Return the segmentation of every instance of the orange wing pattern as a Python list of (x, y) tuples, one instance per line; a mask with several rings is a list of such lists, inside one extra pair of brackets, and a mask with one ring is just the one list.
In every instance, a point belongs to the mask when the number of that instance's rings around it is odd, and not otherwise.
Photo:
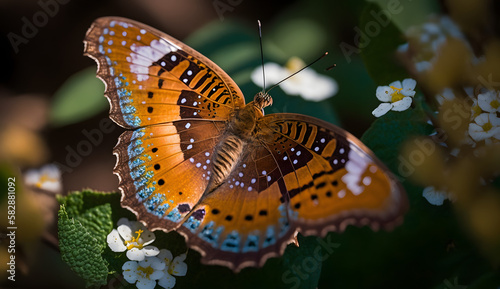
[[(256, 127), (251, 126), (250, 136), (238, 137), (236, 124), (247, 127), (247, 119), (235, 121), (239, 112), (255, 111), (251, 104), (243, 111), (244, 101), (242, 93), (233, 81), (215, 64), (188, 46), (159, 31), (140, 23), (125, 19), (112, 17), (97, 19), (87, 33), (84, 52), (98, 62), (98, 75), (106, 84), (106, 96), (110, 102), (110, 116), (116, 123), (131, 130), (122, 134), (114, 151), (118, 160), (114, 171), (120, 178), (119, 186), (122, 193), (122, 205), (132, 211), (152, 229), (168, 231), (176, 229), (185, 237), (189, 246), (201, 252), (203, 263), (224, 265), (236, 271), (248, 266), (262, 266), (269, 257), (282, 255), (288, 243), (295, 242), (297, 233), (323, 236), (330, 231), (343, 231), (347, 225), (368, 225), (373, 229), (389, 229), (401, 221), (407, 202), (404, 190), (387, 168), (356, 138), (338, 127), (311, 117), (295, 114), (255, 115)], [(221, 180), (213, 184), (212, 172), (218, 172)], [(261, 95), (267, 102), (261, 108), (271, 102), (269, 95)], [(239, 150), (230, 151), (230, 147), (239, 147)]]
[(182, 119), (196, 119), (227, 120), (234, 109), (244, 106), (243, 94), (225, 72), (207, 58), (181, 42), (153, 28), (131, 20), (120, 18), (100, 18), (95, 21), (87, 33), (85, 40), (85, 54), (96, 60), (98, 64), (98, 75), (106, 85), (106, 95), (111, 104), (110, 117), (122, 127), (133, 128)]
[(104, 17), (96, 20), (88, 31), (85, 40), (85, 54), (96, 60), (98, 64), (98, 76), (106, 85), (105, 95), (110, 103), (110, 116), (118, 125), (135, 130), (123, 133), (114, 151), (118, 161), (114, 170), (120, 180), (119, 188), (122, 192), (122, 205), (134, 211), (140, 220), (147, 220), (148, 226), (168, 231), (176, 228), (203, 194), (209, 178), (210, 157), (234, 110), (244, 106), (244, 99), (240, 90), (225, 72), (207, 58), (181, 42), (153, 28), (128, 19), (113, 17)]
[(248, 266), (262, 266), (269, 257), (281, 255), (288, 244), (296, 241), (297, 231), (307, 235), (325, 236), (328, 231), (343, 231), (347, 225), (368, 225), (373, 229), (390, 229), (402, 221), (402, 213), (408, 208), (404, 190), (383, 164), (375, 158), (371, 151), (352, 135), (333, 125), (308, 116), (280, 113), (263, 117), (259, 123), (259, 142), (250, 146), (227, 181), (213, 193), (202, 199), (195, 209), (203, 218), (191, 217), (177, 230), (186, 236), (188, 244), (200, 251), (204, 262), (225, 265), (236, 271)]

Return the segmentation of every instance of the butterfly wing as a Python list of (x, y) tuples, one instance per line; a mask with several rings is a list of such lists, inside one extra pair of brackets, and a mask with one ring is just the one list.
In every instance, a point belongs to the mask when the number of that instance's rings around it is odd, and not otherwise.
[(206, 171), (210, 157), (233, 112), (244, 105), (244, 98), (238, 87), (225, 72), (207, 58), (181, 42), (153, 28), (128, 19), (113, 17), (98, 18), (88, 31), (84, 41), (86, 54), (98, 62), (98, 76), (106, 85), (105, 95), (110, 103), (110, 117), (119, 125), (134, 130), (123, 133), (114, 151), (118, 161), (114, 169), (120, 180), (119, 187), (122, 192), (122, 205), (129, 208), (137, 214), (139, 220), (145, 221), (151, 230), (157, 228), (168, 231), (177, 227), (204, 192), (210, 173)]
[(402, 220), (402, 216), (408, 206), (406, 194), (402, 186), (391, 173), (362, 142), (349, 133), (331, 124), (312, 117), (296, 114), (283, 114), (266, 115), (262, 120), (263, 132), (271, 132), (275, 139), (265, 144), (272, 153), (281, 170), (286, 185), (289, 208), (290, 223), (305, 235), (315, 234), (323, 236), (329, 231), (343, 231), (347, 225), (368, 225), (373, 229), (391, 229)]
[(294, 240), (295, 233), (288, 221), (287, 212), (287, 204), (282, 196), (286, 193), (286, 188), (278, 166), (269, 150), (258, 143), (253, 145), (249, 144), (233, 172), (228, 176), (226, 181), (215, 191), (202, 199), (196, 207), (194, 212), (177, 231), (186, 237), (188, 245), (200, 252), (204, 263), (223, 265), (237, 271), (248, 266), (262, 266), (268, 258), (282, 254), (287, 244)]
[(374, 229), (390, 229), (402, 220), (402, 215), (407, 208), (407, 199), (403, 188), (385, 166), (358, 139), (336, 126), (314, 118), (302, 115), (280, 113), (263, 117), (258, 123), (256, 142), (249, 144), (238, 164), (225, 183), (196, 206), (196, 217), (191, 216), (178, 230), (187, 238), (188, 244), (201, 252), (203, 262), (225, 265), (237, 271), (246, 266), (262, 266), (269, 257), (281, 255), (289, 243), (296, 242), (296, 233), (324, 236), (330, 231), (343, 231), (347, 225), (368, 225)]
[(110, 117), (118, 124), (127, 128), (134, 128), (183, 119), (196, 119), (227, 120), (234, 109), (238, 109), (244, 105), (243, 95), (237, 86), (226, 73), (210, 60), (183, 43), (151, 27), (128, 19), (113, 17), (104, 17), (96, 20), (88, 31), (84, 41), (85, 47), (84, 53), (98, 62), (98, 75), (106, 85), (105, 94), (110, 103)]

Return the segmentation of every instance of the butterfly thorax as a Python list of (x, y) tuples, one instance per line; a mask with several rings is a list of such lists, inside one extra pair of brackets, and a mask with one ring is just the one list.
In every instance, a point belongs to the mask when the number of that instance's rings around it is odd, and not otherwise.
[(258, 119), (262, 117), (263, 115), (260, 108), (253, 104), (255, 102), (251, 102), (241, 109), (235, 111), (234, 116), (228, 125), (228, 130), (221, 138), (220, 142), (215, 148), (212, 160), (212, 176), (210, 180), (210, 183), (205, 191), (206, 195), (211, 192), (224, 183), (227, 177), (235, 168), (240, 159), (244, 153), (246, 146), (254, 140), (255, 134), (255, 130)]

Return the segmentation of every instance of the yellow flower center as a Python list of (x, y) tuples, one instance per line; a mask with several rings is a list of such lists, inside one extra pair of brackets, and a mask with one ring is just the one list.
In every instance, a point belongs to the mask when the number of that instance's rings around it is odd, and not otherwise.
[(135, 247), (141, 249), (143, 248), (143, 244), (138, 243), (138, 241), (140, 237), (143, 232), (143, 230), (139, 230), (135, 232), (137, 235), (137, 237), (133, 237), (130, 241), (125, 241), (128, 251), (129, 250)]
[(49, 182), (56, 182), (57, 180), (53, 178), (50, 177), (47, 173), (43, 173), (40, 177), (37, 183), (36, 182), (36, 187), (41, 188), (44, 183)]
[(285, 66), (288, 71), (292, 74), (296, 72), (305, 66), (305, 64), (300, 58), (296, 57), (291, 57), (287, 62)]
[(402, 94), (401, 93), (402, 88), (397, 88), (393, 86), (391, 86), (389, 87), (395, 91), (391, 94), (391, 102), (394, 103), (403, 99), (405, 96)]
[(495, 99), (496, 100), (491, 101), (490, 104), (494, 109), (498, 109), (500, 107), (500, 103), (499, 101)]
[(149, 277), (154, 271), (154, 269), (148, 266), (149, 267), (144, 267), (138, 266), (137, 268), (137, 272), (144, 277), (149, 279)]
[(472, 107), (472, 114), (471, 118), (473, 119), (482, 113), (482, 109), (478, 106), (480, 105), (476, 105)]
[(482, 126), (483, 131), (487, 132), (494, 127), (492, 125), (490, 122), (488, 122), (483, 125)]

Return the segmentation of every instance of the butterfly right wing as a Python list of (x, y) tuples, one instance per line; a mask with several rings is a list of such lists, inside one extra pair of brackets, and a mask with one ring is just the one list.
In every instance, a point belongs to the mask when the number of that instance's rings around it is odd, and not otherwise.
[(391, 229), (402, 221), (402, 217), (407, 208), (407, 199), (403, 188), (386, 167), (358, 140), (347, 132), (326, 122), (305, 115), (279, 113), (266, 116), (259, 121), (255, 142), (248, 144), (235, 169), (221, 186), (200, 201), (194, 209), (195, 215), (191, 215), (178, 231), (186, 237), (188, 245), (201, 253), (203, 263), (224, 265), (236, 271), (249, 266), (263, 266), (267, 258), (282, 255), (288, 243), (297, 243), (296, 234), (324, 236), (331, 231), (341, 232), (349, 225), (363, 226), (367, 225), (374, 229)]

